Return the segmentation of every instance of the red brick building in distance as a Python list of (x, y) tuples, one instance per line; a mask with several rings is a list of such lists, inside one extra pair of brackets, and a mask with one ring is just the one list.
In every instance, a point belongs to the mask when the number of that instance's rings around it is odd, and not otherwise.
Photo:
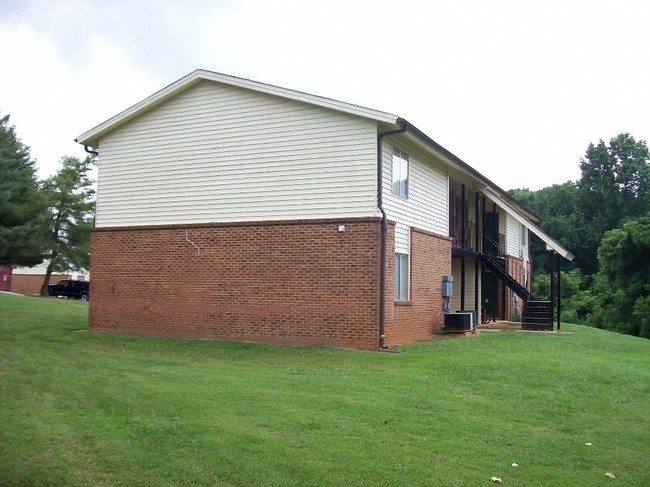
[(534, 224), (539, 218), (478, 172), (402, 118), (392, 114), (232, 76), (197, 70), (76, 138), (79, 143), (98, 155), (99, 169), (95, 228), (92, 235), (90, 329), (95, 331), (379, 349), (429, 338), (443, 327), (446, 315), (459, 311), (489, 312), (503, 320), (525, 315), (531, 288), (530, 234), (538, 235), (555, 255), (571, 259), (571, 254)]

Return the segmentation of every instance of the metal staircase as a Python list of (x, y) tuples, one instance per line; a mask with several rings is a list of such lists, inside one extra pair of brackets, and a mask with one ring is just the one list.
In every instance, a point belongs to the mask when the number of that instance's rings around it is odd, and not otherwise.
[(524, 308), (522, 318), (522, 329), (531, 330), (553, 330), (553, 308), (550, 301), (546, 301), (536, 300), (528, 290), (518, 282), (492, 257), (483, 253), (479, 253), (479, 257), (480, 261), (512, 290), (524, 303)]
[(506, 271), (500, 264), (491, 257), (483, 253), (479, 253), (479, 260), (489, 269), (511, 289), (525, 302), (533, 298), (530, 292), (518, 282), (509, 274)]

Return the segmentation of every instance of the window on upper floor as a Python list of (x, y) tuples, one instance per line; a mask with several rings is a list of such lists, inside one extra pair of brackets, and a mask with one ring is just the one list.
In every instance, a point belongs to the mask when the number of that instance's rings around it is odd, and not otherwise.
[(527, 244), (527, 230), (525, 225), (521, 224), (521, 244), (522, 246), (526, 246)]
[(409, 174), (409, 158), (408, 154), (395, 147), (393, 148), (392, 165), (392, 193), (405, 199), (408, 198)]

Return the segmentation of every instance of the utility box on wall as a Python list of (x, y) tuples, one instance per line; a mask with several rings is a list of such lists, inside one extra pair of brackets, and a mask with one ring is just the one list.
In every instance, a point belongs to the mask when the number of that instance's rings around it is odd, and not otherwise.
[(442, 278), (442, 296), (448, 298), (452, 296), (453, 292), (453, 276), (451, 275), (443, 275)]

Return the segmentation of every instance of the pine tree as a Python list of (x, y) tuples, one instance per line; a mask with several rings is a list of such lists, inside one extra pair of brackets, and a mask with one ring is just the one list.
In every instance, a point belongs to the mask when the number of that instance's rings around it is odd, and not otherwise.
[(89, 177), (88, 173), (94, 164), (94, 160), (88, 157), (83, 160), (75, 157), (66, 156), (61, 159), (62, 166), (56, 174), (43, 182), (43, 192), (48, 204), (49, 221), (47, 227), (47, 244), (49, 252), (46, 256), (49, 261), (40, 295), (47, 295), (47, 291), (50, 277), (53, 272), (67, 273), (71, 270), (77, 270), (88, 269), (90, 254), (90, 232), (93, 224), (94, 210), (94, 195), (93, 182)]
[(0, 118), (0, 265), (21, 266), (35, 266), (43, 261), (43, 239), (42, 226), (45, 218), (43, 198), (39, 191), (35, 163), (30, 157), (29, 148), (20, 141), (15, 132), (15, 127), (9, 124), (9, 115)]

